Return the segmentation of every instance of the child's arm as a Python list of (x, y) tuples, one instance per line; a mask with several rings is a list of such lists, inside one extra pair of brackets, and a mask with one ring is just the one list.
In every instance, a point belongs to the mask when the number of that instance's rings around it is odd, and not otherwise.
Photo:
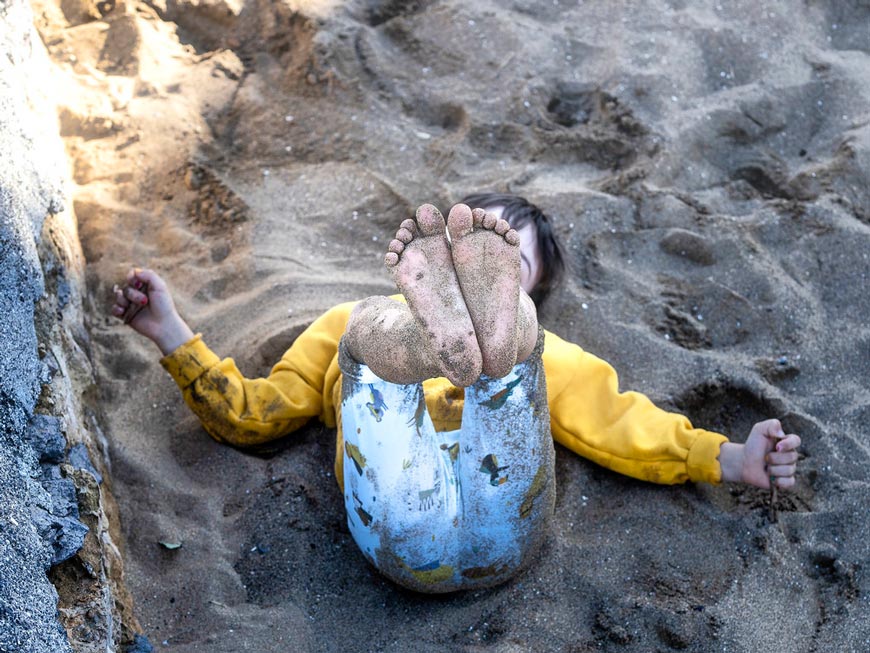
[[(341, 335), (352, 305), (340, 305), (317, 320), (299, 337), (294, 345), (275, 366), (267, 378), (249, 379), (240, 372), (231, 358), (221, 359), (209, 349), (199, 336), (195, 335), (177, 312), (165, 282), (153, 271), (136, 269), (128, 275), (128, 286), (116, 292), (112, 314), (127, 321), (133, 329), (155, 342), (164, 354), (161, 362), (179, 386), (186, 402), (210, 435), (219, 441), (242, 447), (258, 445), (283, 436), (297, 429), (313, 417), (319, 416), (330, 425), (338, 373), (333, 362)], [(130, 319), (132, 303), (142, 308)]]
[(547, 331), (543, 358), (546, 373), (552, 432), (555, 440), (578, 454), (619, 473), (648, 481), (665, 484), (699, 481), (715, 483), (724, 481), (743, 482), (765, 488), (769, 488), (770, 476), (777, 477), (776, 487), (786, 488), (792, 485), (800, 438), (795, 435), (785, 436), (778, 422), (772, 420), (756, 424), (745, 444), (730, 443), (724, 435), (694, 427), (686, 417), (657, 407), (644, 395), (634, 392), (619, 392), (617, 373), (609, 364)]
[[(178, 313), (166, 284), (160, 276), (151, 270), (135, 268), (127, 273), (127, 286), (122, 289), (115, 287), (115, 303), (110, 311), (115, 317), (122, 318), (131, 309), (131, 305), (137, 305), (141, 307), (129, 323), (134, 330), (153, 341), (164, 355), (168, 355), (180, 346), (194, 337), (194, 333)], [(147, 288), (147, 295), (140, 290)]]
[(779, 421), (774, 418), (754, 425), (745, 443), (741, 444), (729, 442), (723, 443), (720, 450), (719, 460), (722, 471), (722, 480), (729, 482), (741, 482), (767, 489), (773, 481), (778, 488), (790, 488), (796, 483), (794, 478), (798, 456), (797, 450), (801, 443), (800, 437), (795, 434), (785, 434)]

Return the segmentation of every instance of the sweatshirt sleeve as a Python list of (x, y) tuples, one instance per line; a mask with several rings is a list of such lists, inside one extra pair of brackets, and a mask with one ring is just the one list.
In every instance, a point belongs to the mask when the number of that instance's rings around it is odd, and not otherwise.
[(673, 484), (688, 481), (721, 482), (721, 470), (718, 460), (719, 450), (726, 437), (717, 433), (695, 428), (685, 416), (668, 412), (655, 406), (645, 395), (634, 392), (619, 392), (617, 374), (609, 364), (547, 331), (543, 358), (546, 372), (552, 432), (555, 440), (578, 454), (619, 473), (643, 480), (664, 484)]
[(336, 306), (318, 318), (301, 334), (266, 378), (248, 379), (243, 376), (231, 358), (221, 359), (203, 342), (200, 333), (160, 361), (181, 389), (185, 402), (198, 417), (209, 434), (219, 441), (241, 447), (257, 445), (279, 438), (299, 428), (311, 418), (319, 416), (330, 426), (334, 425), (333, 386), (338, 380), (336, 357), (339, 340), (344, 331), (353, 303)]

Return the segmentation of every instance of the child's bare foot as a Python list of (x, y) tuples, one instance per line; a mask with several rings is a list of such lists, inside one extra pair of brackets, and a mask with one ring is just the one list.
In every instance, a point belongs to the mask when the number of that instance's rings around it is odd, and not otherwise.
[(520, 259), (519, 236), (505, 221), (480, 209), (471, 210), (467, 205), (459, 204), (451, 209), (447, 222), (451, 240), (453, 263), (483, 358), (482, 369), (487, 376), (498, 378), (505, 376), (516, 363), (525, 359), (533, 350), (537, 336), (537, 320), (533, 302), (525, 297), (520, 302)]
[(391, 242), (384, 260), (399, 289), (406, 299), (419, 328), (430, 348), (430, 353), (437, 361), (443, 375), (457, 386), (468, 386), (476, 381), (482, 370), (482, 357), (470, 315), (454, 270), (450, 247), (446, 238), (445, 225), (442, 214), (433, 205), (425, 204), (418, 208), (415, 220), (405, 220)]

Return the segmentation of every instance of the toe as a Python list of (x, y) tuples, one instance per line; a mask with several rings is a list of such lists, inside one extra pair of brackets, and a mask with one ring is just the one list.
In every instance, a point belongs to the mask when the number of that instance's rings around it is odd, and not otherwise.
[(494, 230), (497, 234), (502, 235), (502, 236), (506, 234), (510, 228), (510, 226), (508, 222), (502, 219), (498, 219), (495, 225)]
[(384, 262), (387, 267), (393, 267), (397, 265), (399, 259), (398, 255), (394, 252), (387, 252), (384, 258)]
[(479, 228), (482, 226), (484, 215), (485, 217), (486, 212), (483, 208), (477, 208), (472, 211), (473, 225), (474, 228)]
[(444, 233), (445, 227), (444, 218), (440, 211), (434, 206), (430, 204), (423, 204), (417, 209), (416, 216), (416, 223), (422, 235), (427, 236), (435, 235)]
[(397, 255), (401, 254), (404, 249), (405, 243), (398, 239), (393, 239), (389, 244), (388, 251), (397, 254)]
[(495, 214), (487, 212), (483, 217), (482, 222), (482, 226), (486, 229), (490, 230), (494, 228), (499, 219)]
[(473, 223), (473, 213), (467, 205), (463, 204), (457, 204), (451, 210), (448, 216), (447, 227), (449, 233), (452, 240), (457, 240), (465, 236), (472, 231)]
[(409, 218), (402, 221), (400, 225), (399, 230), (403, 229), (409, 232), (411, 234), (412, 238), (416, 231), (416, 223), (414, 219)]
[(413, 239), (413, 232), (407, 228), (401, 227), (397, 232), (395, 238), (404, 244), (410, 243)]
[(504, 235), (505, 241), (511, 245), (518, 246), (520, 242), (520, 238), (516, 230), (510, 228)]

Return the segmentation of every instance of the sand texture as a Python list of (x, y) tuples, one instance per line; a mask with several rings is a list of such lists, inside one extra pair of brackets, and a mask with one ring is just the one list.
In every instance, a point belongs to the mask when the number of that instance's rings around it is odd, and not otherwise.
[[(37, 27), (60, 71), (61, 126), (76, 183), (73, 203), (88, 264), (90, 326), (126, 543), (126, 566), (140, 621), (156, 649), (181, 652), (298, 651), (731, 651), (870, 651), (870, 325), (870, 5), (861, 0), (776, 3), (744, 0), (518, 1), (155, 0), (151, 3), (36, 0)], [(612, 362), (629, 388), (741, 442), (755, 421), (776, 416), (805, 441), (797, 488), (777, 500), (778, 523), (770, 523), (766, 492), (728, 486), (661, 487), (626, 479), (558, 448), (556, 520), (538, 563), (514, 581), (491, 590), (432, 599), (399, 589), (373, 572), (351, 542), (332, 470), (334, 432), (314, 422), (259, 457), (217, 444), (204, 432), (159, 364), (157, 348), (107, 316), (113, 286), (131, 263), (155, 268), (168, 279), (183, 314), (221, 356), (233, 356), (246, 375), (263, 375), (310, 322), (334, 303), (393, 291), (382, 255), (399, 222), (425, 201), (446, 209), (466, 192), (501, 189), (524, 195), (552, 214), (568, 252), (568, 278), (539, 313), (545, 327)]]

